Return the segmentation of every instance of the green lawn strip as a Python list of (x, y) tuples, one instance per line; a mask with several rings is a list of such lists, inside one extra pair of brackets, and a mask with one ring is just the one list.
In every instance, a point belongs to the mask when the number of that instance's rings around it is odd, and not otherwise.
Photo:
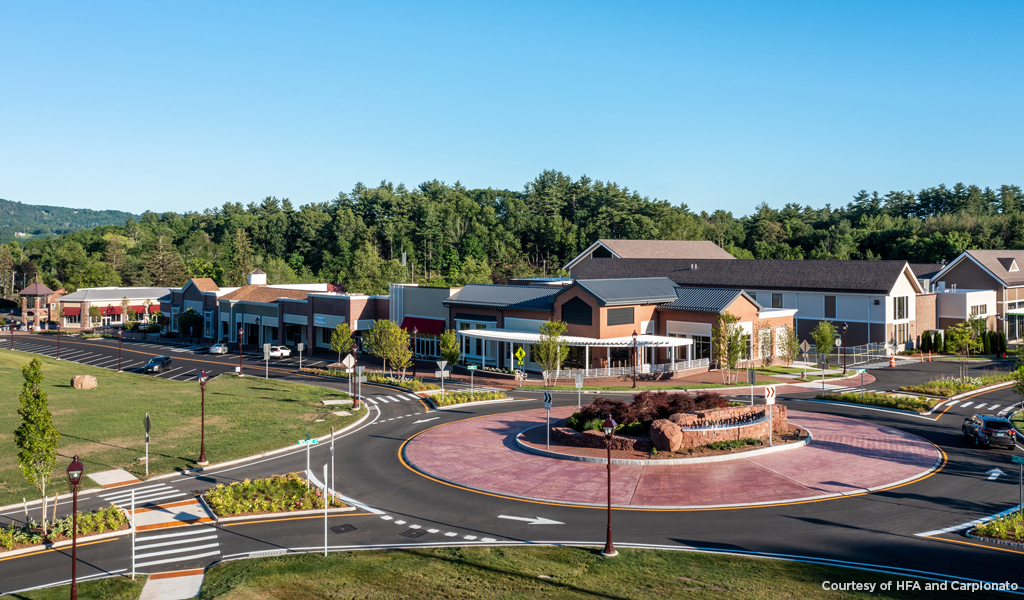
[[(19, 368), (35, 357), (43, 363), (44, 388), (56, 428), (60, 431), (59, 460), (48, 493), (67, 493), (68, 487), (64, 471), (72, 455), (79, 454), (88, 473), (123, 468), (143, 479), (146, 466), (136, 459), (145, 456), (143, 419), (146, 412), (151, 415), (150, 475), (195, 467), (200, 445), (200, 387), (195, 381), (180, 382), (86, 366), (20, 352), (0, 352), (0, 506), (39, 497), (18, 469), (13, 433), (20, 423), (18, 396), (24, 381)], [(347, 417), (338, 417), (320, 404), (321, 400), (345, 398), (344, 393), (312, 386), (250, 376), (223, 375), (210, 380), (206, 390), (206, 456), (213, 464), (265, 452), (293, 444), (308, 433), (317, 438), (330, 433), (330, 428), (340, 429), (362, 416), (365, 406)], [(92, 390), (75, 390), (68, 384), (73, 375), (95, 375), (99, 388)], [(86, 476), (82, 484), (86, 488), (97, 486)]]
[(506, 392), (472, 392), (467, 391), (461, 392), (447, 392), (430, 395), (430, 400), (437, 406), (445, 406), (490, 400), (503, 399), (509, 397)]
[[(865, 597), (865, 592), (823, 591), (822, 582), (887, 583), (897, 579), (889, 575), (802, 563), (689, 552), (619, 549), (619, 557), (604, 560), (596, 549), (553, 547), (471, 547), (334, 553), (327, 557), (312, 554), (219, 563), (207, 572), (199, 599), (288, 598), (292, 600), (318, 600), (322, 598), (427, 598), (466, 599), (491, 598), (514, 599), (550, 598), (567, 599), (615, 598), (620, 599), (687, 598), (717, 600), (815, 599), (825, 597), (845, 600)], [(919, 598), (922, 592), (900, 592), (893, 589), (883, 592), (876, 587), (872, 598), (894, 599)], [(963, 598), (962, 592), (929, 592), (928, 599)]]
[(1024, 435), (1024, 411), (1016, 411), (1010, 418), (1011, 422), (1017, 431), (1019, 435)]
[[(421, 378), (408, 378), (403, 379), (390, 376), (376, 372), (364, 371), (363, 376), (371, 383), (376, 383), (389, 385), (406, 389), (413, 392), (426, 390), (439, 389), (439, 385), (428, 383), (424, 383)], [(316, 368), (304, 367), (299, 371), (303, 373), (336, 378), (346, 381), (348, 380), (348, 375), (344, 370), (336, 369), (322, 369)]]
[[(134, 581), (128, 576), (117, 576), (94, 580), (83, 581), (77, 584), (77, 595), (80, 600), (138, 600), (149, 576), (139, 574)], [(9, 595), (0, 596), (0, 600), (66, 600), (70, 595), (70, 585), (63, 585)]]
[[(748, 387), (745, 381), (739, 381), (731, 384), (719, 384), (715, 383), (648, 386), (643, 386), (636, 388), (629, 386), (584, 386), (582, 390), (603, 391), (642, 391), (646, 389), (669, 390), (685, 390), (704, 389)], [(527, 390), (550, 391), (577, 391), (576, 386), (553, 386), (545, 387), (541, 385), (525, 385), (518, 389)], [(774, 380), (758, 380), (757, 386), (779, 384), (785, 382)]]
[(794, 367), (771, 366), (769, 367), (759, 367), (755, 370), (760, 374), (798, 374), (804, 372), (805, 369)]
[(829, 394), (822, 395), (818, 394), (815, 398), (833, 401), (878, 406), (918, 412), (922, 413), (927, 411), (937, 404), (940, 400), (921, 398), (911, 398), (867, 392), (863, 394), (857, 393)]
[(972, 391), (995, 384), (1009, 381), (1013, 379), (1013, 373), (1009, 372), (970, 378), (974, 382), (964, 382), (947, 379), (932, 380), (926, 383), (899, 387), (898, 390), (946, 397), (953, 396)]

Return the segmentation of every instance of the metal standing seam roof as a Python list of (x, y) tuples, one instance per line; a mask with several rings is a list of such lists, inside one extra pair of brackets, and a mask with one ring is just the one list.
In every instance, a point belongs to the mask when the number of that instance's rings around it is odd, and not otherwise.
[(122, 287), (118, 288), (84, 288), (60, 298), (60, 302), (91, 302), (121, 300), (126, 297), (130, 299), (155, 299), (170, 295), (171, 290), (179, 292), (179, 288), (156, 287)]
[(658, 308), (664, 309), (715, 314), (719, 314), (727, 309), (741, 296), (745, 297), (753, 303), (759, 311), (764, 308), (747, 294), (740, 289), (712, 288), (698, 288), (676, 287), (676, 293), (677, 297), (674, 301), (663, 304)]
[(603, 305), (628, 305), (662, 303), (676, 300), (675, 283), (665, 277), (652, 277), (650, 278), (615, 279), (598, 279), (576, 280), (574, 284), (563, 289), (560, 293), (564, 292), (575, 286), (579, 286), (599, 301)]
[(523, 310), (533, 310), (550, 311), (553, 307), (555, 294), (562, 292), (562, 288), (552, 288), (545, 286), (527, 286), (476, 284), (469, 284), (442, 302), (444, 306), (471, 306), (489, 308), (509, 308)]

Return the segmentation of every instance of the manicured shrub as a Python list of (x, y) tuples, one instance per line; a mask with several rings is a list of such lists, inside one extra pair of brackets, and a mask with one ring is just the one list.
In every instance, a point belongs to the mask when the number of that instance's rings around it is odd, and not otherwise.
[(991, 338), (989, 334), (987, 332), (981, 336), (982, 346), (982, 354), (991, 354), (990, 347), (990, 342)]
[(999, 333), (999, 354), (1004, 355), (1008, 348), (1008, 341), (1005, 332), (1001, 331)]
[(930, 331), (924, 331), (921, 336), (920, 350), (923, 352), (928, 352), (932, 351), (933, 347), (932, 342), (932, 335)]

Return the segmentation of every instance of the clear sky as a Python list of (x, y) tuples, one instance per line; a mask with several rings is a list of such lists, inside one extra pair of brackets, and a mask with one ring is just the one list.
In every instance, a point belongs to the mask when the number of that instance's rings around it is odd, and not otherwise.
[(760, 203), (845, 204), (860, 188), (883, 192), (959, 183), (1024, 185), (1022, 2), (731, 2), (419, 2), (15, 2), (0, 0), (0, 198), (30, 203), (133, 211), (187, 211), (278, 196), (300, 203), (329, 200), (360, 181), (372, 186), (383, 180), (414, 186), (429, 179), (517, 190), (546, 168), (620, 183), (645, 195), (710, 211), (721, 207), (744, 215)]

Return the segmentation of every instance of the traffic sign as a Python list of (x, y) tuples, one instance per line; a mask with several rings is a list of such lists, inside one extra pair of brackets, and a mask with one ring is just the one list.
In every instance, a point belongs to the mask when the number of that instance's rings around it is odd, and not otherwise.
[(297, 351), (301, 353), (302, 352), (304, 351), (304, 343), (299, 342), (298, 344), (297, 342)]
[(436, 361), (437, 366), (438, 364), (438, 369), (444, 371), (448, 363), (444, 360), (439, 360), (441, 361)]
[(577, 374), (575, 377), (575, 385), (577, 389), (581, 389), (583, 387), (584, 381), (584, 376), (581, 374)]
[(834, 340), (834, 344), (837, 348), (842, 346), (842, 340), (841, 338), (837, 338)]
[(749, 385), (756, 385), (756, 371), (753, 369), (747, 369), (747, 379)]
[(473, 371), (478, 369), (478, 365), (473, 364), (473, 365), (466, 366), (468, 370)]
[(315, 439), (306, 439), (298, 440), (297, 444), (300, 445), (313, 445), (318, 444), (319, 440), (314, 438)]
[(150, 432), (151, 421), (150, 418), (149, 413), (146, 413), (144, 420), (144, 426), (147, 437), (147, 439)]
[(450, 375), (450, 371), (446, 370), (442, 371), (435, 371), (435, 377), (439, 378), (443, 378), (451, 376)]
[(364, 373), (365, 367), (363, 366), (358, 366), (354, 368), (357, 375), (362, 375), (363, 371)]
[(1011, 458), (1012, 462), (1018, 464), (1024, 464), (1024, 455), (1012, 455)]
[(776, 386), (765, 386), (765, 396), (766, 404), (775, 404), (776, 400)]
[(867, 370), (863, 369), (859, 369), (855, 371), (855, 374), (865, 374)]
[(356, 360), (350, 353), (342, 360), (342, 364), (348, 369), (352, 369), (355, 364)]
[(522, 365), (526, 354), (522, 346), (520, 346), (515, 353), (515, 356), (518, 361), (519, 365)]
[(544, 396), (544, 405), (547, 410), (550, 410), (552, 405), (552, 397), (551, 393), (545, 391)]
[(357, 383), (366, 383), (367, 381), (367, 377), (363, 376), (359, 376), (359, 377), (354, 378), (354, 382)]
[(810, 349), (810, 344), (805, 340), (800, 344), (800, 348), (803, 353), (808, 353)]

